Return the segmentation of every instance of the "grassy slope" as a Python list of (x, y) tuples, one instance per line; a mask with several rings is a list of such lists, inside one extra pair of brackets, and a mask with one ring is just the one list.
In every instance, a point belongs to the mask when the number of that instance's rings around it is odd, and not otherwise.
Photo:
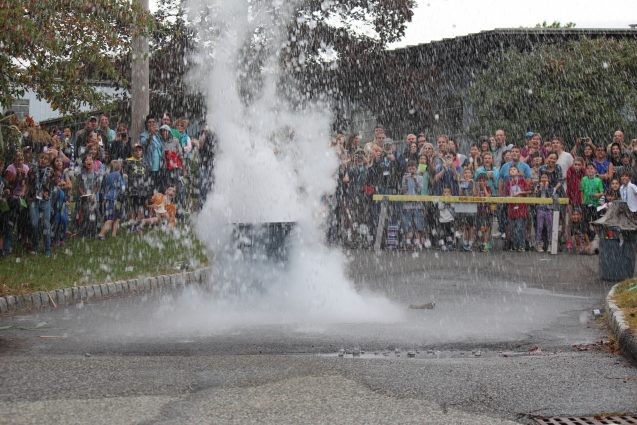
[(624, 311), (625, 319), (632, 330), (637, 331), (637, 279), (630, 279), (624, 282), (623, 282), (616, 288), (614, 300), (619, 307)]
[(75, 238), (67, 242), (64, 247), (54, 249), (52, 257), (47, 258), (42, 255), (32, 255), (18, 251), (7, 257), (0, 259), (0, 295), (13, 294), (110, 281), (115, 281), (140, 276), (173, 273), (186, 263), (191, 269), (208, 263), (205, 250), (190, 230), (182, 227), (170, 230), (150, 229), (141, 234), (130, 234), (123, 231), (115, 238), (109, 238), (105, 240)]

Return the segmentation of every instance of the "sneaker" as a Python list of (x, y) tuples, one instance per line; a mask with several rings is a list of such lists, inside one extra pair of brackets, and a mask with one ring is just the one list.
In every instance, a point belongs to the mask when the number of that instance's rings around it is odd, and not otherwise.
[(30, 249), (29, 254), (34, 255), (38, 254), (37, 253), (36, 251), (32, 250), (31, 251)]
[(105, 236), (103, 235), (98, 235), (97, 238), (102, 241), (106, 240), (105, 239)]
[(498, 231), (497, 231), (491, 235), (496, 238), (502, 237), (501, 236), (502, 234)]
[(573, 248), (573, 244), (571, 240), (570, 240), (568, 241), (567, 241), (566, 245), (566, 249), (568, 250), (572, 250)]
[(46, 251), (44, 254), (45, 257), (51, 257), (51, 251)]
[(416, 240), (414, 243), (414, 248), (417, 250), (422, 250), (423, 247), (421, 243), (419, 242), (421, 241)]
[(427, 238), (424, 242), (424, 246), (426, 249), (430, 249), (432, 246), (431, 240)]
[(406, 239), (404, 242), (404, 248), (407, 249), (411, 249), (412, 247), (412, 241), (410, 239)]
[(501, 239), (505, 240), (506, 238), (506, 233), (503, 233), (500, 235)]
[(542, 244), (538, 244), (536, 247), (536, 252), (541, 253), (545, 252), (544, 251)]
[(447, 252), (448, 250), (447, 246), (443, 244), (441, 247), (441, 249), (443, 252)]
[(521, 248), (518, 248), (518, 252), (524, 252), (527, 250), (523, 247), (519, 247)]
[(464, 243), (462, 247), (463, 249), (463, 250), (468, 252), (472, 251), (472, 250), (471, 246), (467, 243), (465, 243), (465, 245)]

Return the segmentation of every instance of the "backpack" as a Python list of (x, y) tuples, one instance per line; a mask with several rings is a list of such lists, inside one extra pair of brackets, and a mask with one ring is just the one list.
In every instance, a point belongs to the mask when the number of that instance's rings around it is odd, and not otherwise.
[(179, 156), (177, 152), (167, 150), (169, 151), (165, 151), (166, 169), (170, 171), (176, 169), (181, 169), (183, 165), (182, 159)]

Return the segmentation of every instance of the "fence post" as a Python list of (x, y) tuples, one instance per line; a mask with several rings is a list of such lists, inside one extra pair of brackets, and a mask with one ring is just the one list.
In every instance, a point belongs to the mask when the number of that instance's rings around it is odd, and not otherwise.
[(377, 225), (376, 230), (376, 236), (374, 246), (375, 251), (378, 252), (381, 250), (382, 237), (385, 225), (387, 219), (388, 209), (388, 197), (384, 196), (381, 202), (381, 208)]
[(556, 255), (558, 251), (559, 237), (559, 229), (560, 213), (560, 209), (559, 198), (555, 197), (553, 200), (553, 216), (551, 234), (551, 244), (550, 251), (552, 255)]

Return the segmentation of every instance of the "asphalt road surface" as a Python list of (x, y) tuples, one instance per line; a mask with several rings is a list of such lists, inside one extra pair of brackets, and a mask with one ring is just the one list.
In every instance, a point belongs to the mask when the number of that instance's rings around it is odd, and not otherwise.
[(604, 321), (592, 317), (592, 309), (601, 308), (611, 284), (597, 281), (597, 257), (563, 255), (503, 253), (490, 255), (467, 253), (425, 254), (356, 252), (349, 255), (348, 272), (352, 287), (338, 283), (338, 275), (318, 284), (312, 279), (331, 264), (319, 264), (305, 276), (294, 277), (304, 285), (255, 291), (239, 288), (233, 296), (221, 295), (218, 288), (96, 302), (30, 315), (0, 318), (0, 423), (183, 424), (269, 423), (282, 424), (315, 423), (401, 423), (464, 424), (530, 423), (533, 416), (584, 416), (613, 413), (637, 414), (637, 369), (599, 342), (608, 336)]

